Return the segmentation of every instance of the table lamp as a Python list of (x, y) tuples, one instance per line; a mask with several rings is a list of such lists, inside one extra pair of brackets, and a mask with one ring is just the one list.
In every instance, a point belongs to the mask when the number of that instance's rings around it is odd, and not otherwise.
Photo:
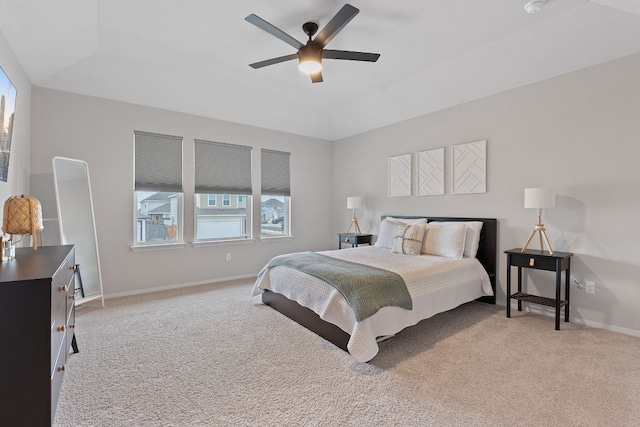
[(540, 250), (543, 250), (543, 240), (550, 254), (553, 254), (552, 248), (546, 233), (545, 227), (542, 223), (542, 212), (544, 208), (551, 208), (555, 207), (555, 190), (551, 188), (525, 188), (524, 193), (524, 207), (537, 209), (538, 222), (534, 227), (527, 241), (521, 251), (524, 252), (535, 235), (537, 233), (540, 239)]
[(356, 215), (356, 209), (361, 208), (362, 204), (362, 200), (361, 197), (355, 197), (351, 196), (347, 198), (347, 209), (353, 209), (353, 217), (348, 229), (347, 232), (348, 234), (353, 226), (354, 228), (354, 234), (361, 234), (361, 231), (359, 227), (358, 222)]

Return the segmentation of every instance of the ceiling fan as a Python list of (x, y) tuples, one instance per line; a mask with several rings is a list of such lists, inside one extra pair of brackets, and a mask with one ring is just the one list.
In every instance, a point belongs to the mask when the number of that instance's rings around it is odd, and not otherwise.
[(296, 53), (249, 64), (252, 68), (256, 69), (295, 59), (299, 59), (299, 68), (310, 75), (313, 83), (322, 82), (322, 58), (331, 59), (376, 62), (381, 54), (350, 51), (324, 49), (326, 45), (359, 13), (358, 9), (349, 4), (345, 4), (338, 12), (326, 25), (314, 39), (312, 38), (319, 28), (315, 22), (307, 22), (302, 25), (303, 30), (308, 37), (308, 42), (304, 44), (268, 22), (254, 14), (248, 16), (244, 19), (297, 49)]

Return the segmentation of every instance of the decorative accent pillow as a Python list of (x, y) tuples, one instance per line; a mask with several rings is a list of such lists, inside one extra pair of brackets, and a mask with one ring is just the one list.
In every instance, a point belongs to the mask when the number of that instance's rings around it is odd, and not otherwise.
[(426, 218), (410, 219), (387, 217), (381, 221), (378, 236), (374, 246), (378, 247), (391, 249), (393, 246), (397, 225), (403, 225), (426, 224), (427, 220)]
[(461, 223), (442, 224), (432, 223), (427, 224), (422, 252), (426, 254), (459, 259), (463, 257), (465, 243), (467, 224), (460, 222)]
[(396, 230), (396, 235), (394, 239), (392, 250), (393, 253), (412, 255), (420, 255), (423, 243), (425, 232), (425, 227), (424, 223), (419, 225), (397, 225)]
[[(464, 257), (475, 258), (478, 250), (481, 230), (483, 226), (483, 222), (479, 221), (465, 221), (461, 223), (463, 223), (467, 225), (466, 232), (464, 253), (463, 254)], [(443, 224), (443, 225), (460, 223), (460, 222), (438, 222), (434, 221), (429, 224)]]

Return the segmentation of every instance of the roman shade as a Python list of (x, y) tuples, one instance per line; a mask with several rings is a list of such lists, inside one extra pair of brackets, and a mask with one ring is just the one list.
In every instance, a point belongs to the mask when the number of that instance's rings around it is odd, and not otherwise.
[(261, 149), (261, 193), (264, 195), (290, 196), (290, 171), (289, 167), (290, 153), (265, 149)]
[(135, 149), (135, 191), (174, 192), (182, 192), (182, 137), (171, 136), (138, 131), (134, 131)]
[(251, 159), (252, 147), (195, 139), (195, 192), (202, 194), (223, 194), (252, 195), (251, 176)]

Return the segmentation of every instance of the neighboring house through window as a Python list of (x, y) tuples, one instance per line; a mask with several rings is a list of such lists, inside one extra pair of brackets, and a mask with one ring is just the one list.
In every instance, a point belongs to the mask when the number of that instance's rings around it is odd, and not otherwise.
[(261, 149), (261, 213), (262, 217), (261, 226), (261, 237), (275, 237), (290, 236), (290, 225), (291, 221), (290, 214), (290, 153), (271, 150)]
[(209, 141), (195, 140), (195, 215), (195, 241), (237, 240), (251, 238), (251, 210), (248, 196), (252, 195), (251, 180), (251, 163), (252, 147)]
[(145, 132), (134, 131), (135, 159), (135, 213), (136, 221), (134, 241), (134, 245), (181, 243), (182, 239), (182, 138)]

